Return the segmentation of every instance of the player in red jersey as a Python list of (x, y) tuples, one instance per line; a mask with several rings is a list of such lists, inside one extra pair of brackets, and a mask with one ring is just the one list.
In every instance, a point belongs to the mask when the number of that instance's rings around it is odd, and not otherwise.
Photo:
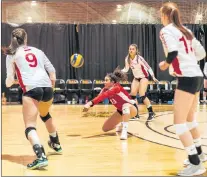
[(113, 105), (117, 108), (117, 111), (110, 117), (106, 120), (102, 128), (104, 132), (110, 131), (111, 130), (117, 127), (121, 131), (122, 131), (120, 139), (122, 140), (126, 140), (127, 136), (128, 122), (130, 118), (135, 116), (137, 114), (138, 110), (135, 100), (131, 99), (131, 98), (127, 91), (125, 91), (123, 87), (119, 84), (119, 81), (123, 81), (127, 80), (127, 75), (117, 68), (113, 73), (110, 73), (105, 76), (105, 80), (104, 82), (105, 86), (97, 97), (96, 97), (91, 101), (84, 105), (84, 109), (83, 110), (84, 112), (88, 111), (88, 109), (94, 105), (95, 105), (107, 98), (108, 98)]

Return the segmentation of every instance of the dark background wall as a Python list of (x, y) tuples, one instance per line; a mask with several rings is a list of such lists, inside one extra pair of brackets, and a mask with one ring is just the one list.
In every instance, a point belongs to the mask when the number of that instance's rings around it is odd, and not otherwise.
[[(163, 3), (170, 0), (37, 0), (35, 4), (32, 3), (31, 0), (2, 0), (2, 21), (6, 22), (22, 24), (29, 22), (38, 23), (69, 23), (71, 24), (75, 23), (84, 24), (98, 24), (96, 23), (110, 24), (116, 20), (115, 24), (116, 23), (127, 24), (136, 24), (145, 23), (151, 24), (160, 23), (160, 17), (159, 10)], [(171, 0), (171, 2), (175, 2), (178, 6), (182, 15), (181, 18), (183, 23), (189, 24), (193, 24), (198, 23), (198, 15), (202, 15), (202, 23), (205, 24), (207, 23), (207, 15), (206, 11), (207, 7), (207, 0)], [(118, 9), (116, 8), (121, 7)]]
[[(172, 76), (169, 76), (168, 71), (164, 72), (161, 72), (158, 67), (159, 62), (165, 59), (163, 49), (159, 37), (159, 32), (162, 27), (160, 24), (134, 24), (136, 25), (128, 24), (86, 24), (78, 25), (78, 32), (75, 24), (56, 24), (36, 23), (34, 24), (25, 24), (20, 27), (24, 28), (28, 34), (28, 45), (34, 46), (43, 50), (51, 61), (56, 69), (57, 74), (57, 78), (61, 78), (65, 80), (70, 78), (73, 79), (103, 79), (107, 72), (112, 72), (118, 65), (124, 68), (124, 59), (128, 52), (128, 46), (132, 43), (137, 43), (140, 53), (146, 60), (152, 68), (156, 76), (160, 80), (173, 80)], [(207, 25), (192, 25), (187, 25), (194, 33), (197, 38), (202, 41), (207, 50)], [(78, 52), (82, 54), (85, 60), (84, 67), (77, 69), (71, 67), (69, 59), (72, 54)], [(11, 31), (15, 28), (7, 24), (2, 22), (2, 46), (8, 46), (10, 43), (10, 37)], [(6, 90), (5, 86), (6, 70), (5, 57), (3, 54), (1, 57), (2, 66), (1, 70), (2, 88), (2, 93)], [(203, 69), (204, 64), (204, 60), (200, 62), (201, 69)], [(129, 81), (133, 76), (129, 73)]]

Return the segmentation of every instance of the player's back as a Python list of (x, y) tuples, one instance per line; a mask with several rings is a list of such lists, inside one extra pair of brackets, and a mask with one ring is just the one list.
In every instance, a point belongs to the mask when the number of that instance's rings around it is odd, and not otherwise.
[[(176, 59), (175, 58), (170, 68), (170, 72), (174, 72), (173, 71), (177, 72), (178, 75), (191, 77), (198, 76), (202, 76), (202, 73), (199, 66), (198, 66), (196, 57), (194, 51), (192, 42), (194, 41), (192, 40), (188, 40), (182, 32), (176, 27), (172, 24), (170, 24), (166, 26), (161, 30), (161, 39), (162, 41), (164, 37), (164, 44), (165, 53), (171, 52), (173, 51), (170, 51), (174, 49), (178, 51), (178, 55)], [(192, 33), (189, 29), (188, 31), (191, 33)]]
[(119, 90), (118, 91), (117, 93), (110, 96), (109, 99), (112, 104), (119, 110), (121, 111), (122, 109), (123, 104), (127, 103), (134, 104), (135, 104), (135, 101), (132, 99), (131, 98), (128, 92), (118, 83), (116, 83), (113, 87), (119, 88), (115, 90)]
[(34, 47), (26, 46), (22, 46), (18, 48), (14, 56), (13, 57), (16, 69), (17, 75), (19, 80), (22, 80), (22, 84), (26, 86), (33, 87), (31, 88), (38, 87), (51, 87), (51, 82), (47, 73), (45, 69), (45, 54), (40, 50)]

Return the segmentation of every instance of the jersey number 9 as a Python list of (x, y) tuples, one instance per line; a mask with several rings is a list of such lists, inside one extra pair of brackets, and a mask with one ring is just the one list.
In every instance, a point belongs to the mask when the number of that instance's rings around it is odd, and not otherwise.
[(25, 57), (27, 61), (28, 62), (30, 67), (36, 67), (37, 65), (37, 60), (36, 56), (32, 53), (29, 53), (25, 55)]

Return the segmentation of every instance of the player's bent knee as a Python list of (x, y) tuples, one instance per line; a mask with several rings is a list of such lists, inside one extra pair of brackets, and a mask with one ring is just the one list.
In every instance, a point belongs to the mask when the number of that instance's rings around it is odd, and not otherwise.
[(182, 123), (184, 124), (176, 124), (174, 125), (175, 129), (177, 135), (179, 136), (185, 133), (185, 132), (189, 131), (188, 127), (187, 127), (186, 123)]
[(34, 127), (27, 127), (25, 130), (25, 135), (28, 140), (28, 135), (31, 130), (36, 130), (36, 128)]
[(48, 113), (46, 116), (40, 116), (43, 122), (46, 122), (48, 119), (52, 118), (49, 112)]
[(110, 130), (108, 129), (107, 129), (104, 125), (102, 128), (103, 132), (108, 132)]
[(140, 100), (143, 104), (144, 100), (148, 97), (145, 95), (140, 97)]
[(191, 121), (193, 122), (188, 122), (186, 123), (189, 130), (191, 130), (197, 127), (198, 125), (197, 121), (195, 120)]

